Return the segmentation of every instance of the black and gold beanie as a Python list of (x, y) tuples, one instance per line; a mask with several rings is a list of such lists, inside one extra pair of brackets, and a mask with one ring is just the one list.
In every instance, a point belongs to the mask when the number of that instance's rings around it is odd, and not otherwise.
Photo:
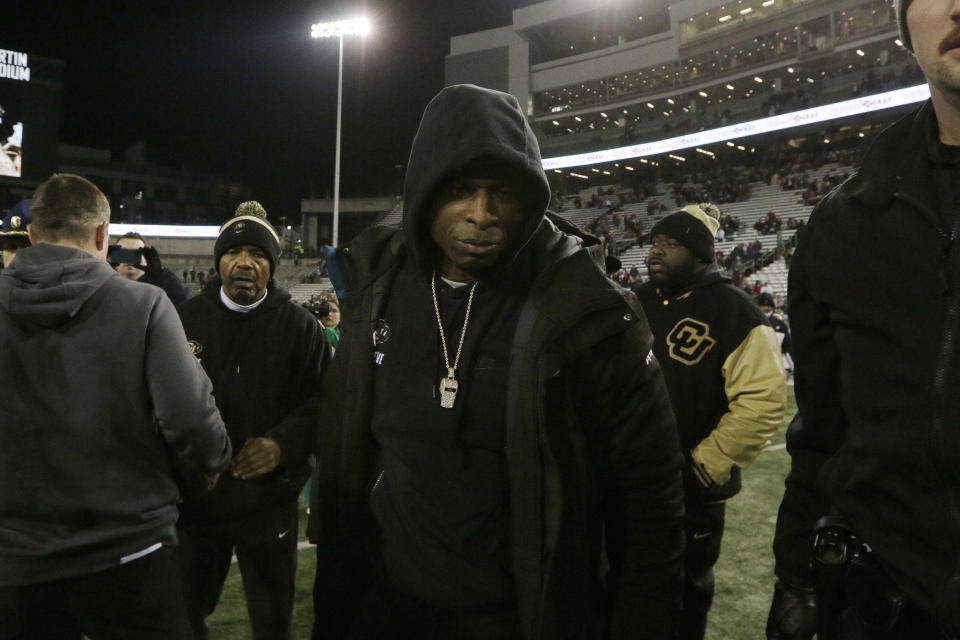
[(225, 252), (233, 247), (241, 245), (249, 245), (259, 247), (266, 253), (270, 263), (271, 278), (275, 272), (276, 266), (280, 251), (280, 244), (278, 235), (267, 219), (267, 214), (261, 203), (254, 201), (248, 201), (240, 204), (237, 208), (234, 216), (224, 223), (220, 230), (219, 236), (215, 244), (215, 267), (218, 273), (220, 260)]

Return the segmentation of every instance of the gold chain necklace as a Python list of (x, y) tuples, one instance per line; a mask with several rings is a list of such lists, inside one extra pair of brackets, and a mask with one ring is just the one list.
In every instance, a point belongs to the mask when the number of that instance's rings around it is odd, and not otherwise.
[(435, 283), (436, 277), (435, 270), (432, 275), (431, 286), (435, 311), (441, 338), (444, 360), (447, 371), (447, 377), (441, 379), (440, 386), (441, 408), (453, 408), (459, 385), (455, 377), (455, 371), (459, 362), (470, 315), (473, 297), (478, 281), (475, 281), (471, 288), (468, 299), (466, 313), (457, 351), (452, 366), (449, 359), (447, 345), (439, 307)]

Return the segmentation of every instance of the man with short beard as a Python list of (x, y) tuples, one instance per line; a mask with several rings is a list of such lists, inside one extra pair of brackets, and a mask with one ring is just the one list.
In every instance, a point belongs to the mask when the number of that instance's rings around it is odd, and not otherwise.
[(796, 372), (796, 397), (802, 420), (787, 431), (787, 447), (793, 459), (774, 539), (777, 582), (766, 633), (769, 639), (857, 639), (960, 638), (960, 479), (956, 470), (960, 443), (960, 359), (956, 356), (960, 317), (960, 215), (960, 3), (950, 0), (901, 0), (897, 5), (903, 44), (914, 53), (930, 87), (931, 99), (877, 136), (856, 174), (820, 202), (799, 241), (789, 273), (789, 305)]
[(292, 301), (289, 293), (275, 284), (273, 277), (279, 254), (279, 239), (259, 202), (244, 202), (222, 227), (215, 245), (214, 263), (219, 274), (203, 292), (178, 307), (190, 347), (212, 380), (214, 395), (236, 450), (229, 473), (223, 473), (213, 490), (195, 469), (182, 468), (183, 501), (178, 529), (187, 605), (193, 632), (199, 640), (207, 637), (205, 618), (214, 611), (235, 550), (244, 586), (255, 640), (289, 640), (291, 627), (298, 538), (297, 499), (310, 473), (308, 459), (312, 449), (320, 373), (329, 357), (329, 346), (319, 325), (307, 310)]
[(744, 292), (735, 288), (715, 264), (714, 238), (719, 225), (719, 212), (713, 204), (689, 205), (657, 222), (651, 230), (651, 245), (646, 262), (651, 280), (635, 289), (655, 337), (653, 350), (663, 369), (684, 453), (685, 517), (684, 607), (681, 619), (680, 640), (703, 640), (714, 591), (713, 565), (718, 560), (725, 519), (725, 502), (741, 490), (740, 469), (747, 467), (759, 454), (784, 417), (786, 397), (785, 377), (778, 340), (766, 317)]

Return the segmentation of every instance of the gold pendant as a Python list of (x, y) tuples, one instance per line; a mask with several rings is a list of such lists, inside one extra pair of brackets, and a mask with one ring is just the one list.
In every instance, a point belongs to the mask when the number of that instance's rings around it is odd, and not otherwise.
[(441, 408), (453, 408), (455, 399), (459, 387), (457, 380), (451, 375), (441, 380), (440, 388)]

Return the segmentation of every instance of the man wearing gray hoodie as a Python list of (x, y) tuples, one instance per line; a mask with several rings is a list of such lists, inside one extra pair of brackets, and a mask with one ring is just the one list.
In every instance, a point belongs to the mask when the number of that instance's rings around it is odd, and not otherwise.
[(0, 433), (0, 637), (5, 638), (129, 638), (170, 639), (191, 638), (173, 557), (178, 494), (170, 458), (184, 459), (204, 470), (211, 485), (230, 462), (231, 446), (211, 393), (211, 383), (191, 353), (174, 308), (161, 290), (124, 280), (106, 262), (110, 205), (95, 185), (75, 175), (54, 175), (37, 189), (32, 202), (31, 246), (20, 251), (15, 266), (0, 272), (0, 387), (4, 394)]

